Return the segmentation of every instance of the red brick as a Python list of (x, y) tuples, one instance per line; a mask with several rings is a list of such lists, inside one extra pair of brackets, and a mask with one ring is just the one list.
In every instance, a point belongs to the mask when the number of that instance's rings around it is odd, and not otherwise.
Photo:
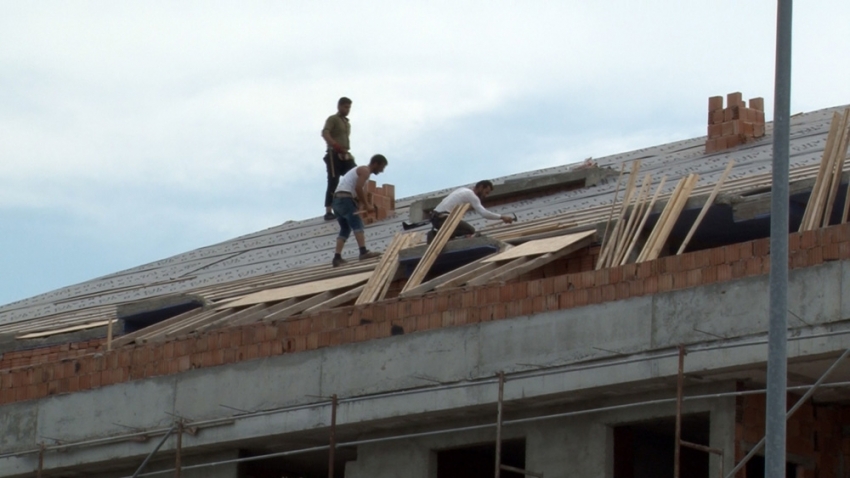
[(673, 289), (673, 274), (666, 273), (668, 274), (660, 274), (658, 277), (658, 292), (667, 292)]
[(723, 101), (724, 101), (722, 96), (713, 96), (708, 98), (708, 108), (710, 112), (718, 110), (723, 108)]

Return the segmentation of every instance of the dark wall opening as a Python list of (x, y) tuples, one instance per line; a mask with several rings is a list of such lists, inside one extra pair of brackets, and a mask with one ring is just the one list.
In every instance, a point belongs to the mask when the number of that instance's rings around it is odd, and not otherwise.
[[(239, 478), (328, 478), (329, 471), (328, 452), (323, 450), (317, 452), (245, 462), (239, 463), (238, 474)], [(344, 478), (346, 462), (356, 460), (356, 448), (336, 448), (334, 456), (334, 478)], [(255, 452), (243, 451), (242, 456), (246, 457), (266, 454), (272, 451), (264, 450)]]
[[(614, 427), (614, 478), (673, 478), (675, 445), (675, 418), (671, 417), (662, 419)], [(707, 453), (683, 447), (680, 453), (680, 476), (692, 478), (708, 478), (709, 464), (709, 457)], [(682, 427), (682, 440), (705, 445), (709, 445), (709, 414), (704, 414), (683, 416)]]
[[(495, 442), (484, 444), (444, 450), (437, 452), (437, 478), (492, 478), (495, 473)], [(507, 440), (502, 443), (501, 458), (502, 464), (525, 470), (525, 439)], [(523, 475), (514, 472), (502, 471), (500, 475), (504, 478), (523, 478)]]
[[(756, 455), (747, 462), (745, 469), (747, 478), (760, 478), (765, 476), (765, 457)], [(797, 478), (797, 466), (792, 463), (786, 463), (786, 478)]]

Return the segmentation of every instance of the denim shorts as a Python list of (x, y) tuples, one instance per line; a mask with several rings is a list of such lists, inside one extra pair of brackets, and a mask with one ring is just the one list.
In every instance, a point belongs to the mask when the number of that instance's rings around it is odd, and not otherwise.
[(332, 209), (337, 218), (340, 228), (339, 237), (345, 239), (349, 237), (351, 232), (362, 232), (365, 228), (359, 215), (355, 214), (358, 210), (357, 204), (353, 198), (349, 197), (333, 197)]

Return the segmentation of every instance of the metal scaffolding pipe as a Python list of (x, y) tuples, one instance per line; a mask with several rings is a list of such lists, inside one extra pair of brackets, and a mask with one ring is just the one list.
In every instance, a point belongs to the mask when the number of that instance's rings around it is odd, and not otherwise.
[(149, 453), (136, 471), (132, 476), (132, 478), (137, 478), (145, 467), (154, 454), (156, 454), (161, 447), (169, 437), (174, 430), (177, 426), (176, 422), (168, 431), (163, 437), (157, 445), (154, 450)]
[[(597, 413), (602, 413), (642, 406), (669, 404), (675, 402), (677, 398), (666, 398), (575, 411), (528, 418), (509, 420), (503, 421), (503, 425), (513, 425)], [(496, 427), (495, 423), (483, 424), (399, 435), (337, 443), (337, 448), (355, 446), (447, 434), (486, 429)], [(184, 470), (195, 469), (237, 463), (256, 461), (273, 458), (297, 455), (328, 450), (328, 445), (323, 445), (304, 449), (292, 450), (267, 454), (188, 466), (184, 467)], [(737, 397), (740, 396), (765, 394), (765, 389), (756, 390), (740, 391), (698, 395), (682, 398), (687, 401)], [(850, 387), (850, 381), (821, 384), (821, 387)], [(154, 476), (160, 474), (168, 473), (174, 470), (164, 470), (142, 474), (138, 476)], [(811, 389), (812, 385), (789, 387), (789, 391)]]
[(501, 451), (502, 439), (503, 405), (505, 375), (503, 371), (500, 371), (498, 375), (499, 380), (498, 385), (497, 419), (496, 425), (495, 464), (495, 478), (500, 478), (501, 470)]
[(338, 403), (338, 399), (336, 393), (332, 397), (331, 420), (329, 442), (328, 467), (328, 478), (334, 478), (334, 465), (336, 442), (336, 419)]
[(680, 472), (681, 432), (682, 406), (684, 375), (684, 363), (685, 349), (684, 345), (679, 345), (678, 350), (678, 364), (677, 385), (676, 406), (675, 429), (674, 467), (674, 478), (680, 478)]

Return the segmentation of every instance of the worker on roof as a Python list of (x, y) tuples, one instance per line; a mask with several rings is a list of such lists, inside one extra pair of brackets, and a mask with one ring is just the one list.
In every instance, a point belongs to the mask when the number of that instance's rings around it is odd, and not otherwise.
[(357, 166), (354, 159), (350, 152), (350, 145), (349, 140), (351, 128), (348, 116), (353, 101), (345, 96), (338, 100), (337, 113), (328, 117), (322, 130), (321, 134), (327, 145), (327, 151), (323, 159), (326, 165), (327, 175), (327, 187), (325, 197), (325, 220), (332, 220), (336, 218), (332, 210), (333, 195), (338, 185), (340, 178)]
[(361, 166), (350, 170), (341, 178), (333, 196), (332, 208), (340, 227), (340, 231), (336, 241), (335, 253), (332, 262), (333, 267), (338, 267), (346, 262), (341, 255), (343, 247), (351, 232), (353, 231), (359, 248), (359, 260), (380, 256), (378, 252), (370, 252), (365, 246), (364, 226), (361, 215), (373, 207), (368, 201), (364, 188), (371, 174), (377, 175), (383, 172), (388, 163), (387, 158), (380, 154), (376, 154), (371, 158), (368, 166)]
[[(452, 209), (457, 205), (467, 203), (481, 216), (488, 219), (498, 219), (508, 224), (512, 223), (514, 219), (512, 216), (496, 214), (484, 208), (481, 201), (489, 195), (494, 189), (493, 183), (487, 179), (477, 182), (473, 189), (462, 187), (455, 190), (443, 199), (431, 212), (431, 221), (433, 228), (428, 234), (427, 238), (429, 244), (444, 223)], [(464, 221), (460, 221), (451, 237), (469, 236), (475, 234), (475, 228)]]

